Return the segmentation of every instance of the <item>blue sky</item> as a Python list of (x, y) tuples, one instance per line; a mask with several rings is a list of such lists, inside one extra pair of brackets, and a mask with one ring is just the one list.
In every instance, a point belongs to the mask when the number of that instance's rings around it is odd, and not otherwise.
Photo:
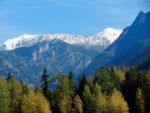
[(0, 0), (0, 43), (9, 38), (15, 37), (24, 34), (33, 34), (56, 33), (66, 33), (78, 35), (92, 35), (108, 27), (119, 28), (123, 29), (126, 26), (130, 25), (134, 20), (137, 15), (141, 10), (145, 12), (150, 11), (149, 4), (150, 4), (150, 0)]

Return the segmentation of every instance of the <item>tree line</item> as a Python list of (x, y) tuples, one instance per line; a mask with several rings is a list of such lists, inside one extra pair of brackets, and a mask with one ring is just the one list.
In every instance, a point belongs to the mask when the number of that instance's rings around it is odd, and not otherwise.
[[(96, 71), (92, 76), (87, 76), (83, 74), (80, 75), (80, 79), (76, 80), (72, 71), (67, 74), (61, 74), (57, 75), (52, 79), (50, 79), (50, 76), (45, 68), (43, 71), (43, 73), (41, 76), (41, 87), (30, 87), (25, 84), (21, 81), (20, 82), (16, 81), (10, 73), (8, 74), (6, 79), (0, 77), (0, 113), (150, 113), (150, 69), (148, 70), (140, 71), (134, 67), (118, 69), (120, 68), (113, 68), (115, 67), (109, 68), (102, 67)], [(52, 91), (49, 86), (51, 82), (57, 82), (56, 86)]]

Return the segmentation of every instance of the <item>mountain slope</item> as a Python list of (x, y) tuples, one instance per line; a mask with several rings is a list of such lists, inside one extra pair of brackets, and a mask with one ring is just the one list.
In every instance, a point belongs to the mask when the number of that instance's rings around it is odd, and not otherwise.
[(145, 58), (150, 56), (150, 51), (149, 53), (150, 47), (150, 12), (146, 13), (140, 12), (139, 14), (131, 26), (127, 27), (123, 30), (123, 32), (118, 39), (105, 50), (96, 57), (93, 61), (88, 67), (85, 71), (86, 74), (90, 74), (94, 72), (95, 70), (101, 66), (119, 66), (117, 67), (126, 66), (135, 66)]
[(40, 78), (40, 76), (44, 67), (46, 67), (49, 71), (50, 74), (63, 73), (69, 72), (70, 70), (74, 70), (75, 73), (79, 72), (85, 68), (90, 63), (94, 56), (96, 52), (97, 51), (88, 51), (84, 49), (80, 48), (80, 50), (78, 47), (70, 45), (60, 40), (53, 40), (49, 42), (48, 41), (36, 44), (36, 45), (28, 47), (20, 48), (16, 49), (12, 51), (4, 51), (0, 53), (0, 73), (4, 75), (5, 75), (9, 72), (12, 72), (15, 77), (20, 80), (22, 80), (27, 83), (31, 83), (35, 84), (39, 82)]
[[(14, 39), (10, 39), (5, 42), (4, 43), (0, 52), (0, 74), (5, 75), (7, 75), (8, 72), (12, 72), (16, 79), (21, 80), (28, 84), (32, 84), (36, 85), (39, 83), (42, 71), (45, 66), (50, 73), (52, 77), (54, 75), (52, 74), (63, 73), (67, 73), (71, 70), (77, 75), (79, 75), (91, 62), (98, 53), (102, 51), (115, 40), (121, 31), (114, 30), (109, 28), (100, 33), (102, 33), (103, 34), (98, 34), (92, 37), (72, 37), (72, 35), (67, 35), (57, 34), (56, 36), (52, 35), (24, 35), (20, 37)], [(112, 40), (110, 36), (114, 36)], [(118, 33), (113, 33), (113, 32), (117, 32)]]

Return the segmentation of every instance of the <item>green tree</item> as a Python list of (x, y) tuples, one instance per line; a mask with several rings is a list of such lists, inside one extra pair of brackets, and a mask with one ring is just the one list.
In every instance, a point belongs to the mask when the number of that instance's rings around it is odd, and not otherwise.
[(148, 70), (144, 73), (143, 84), (142, 82), (143, 86), (142, 84), (143, 88), (143, 91), (145, 100), (145, 104), (146, 108), (145, 106), (146, 112), (146, 113), (150, 113), (150, 106), (149, 108), (150, 104), (150, 69)]
[(117, 90), (120, 90), (121, 88), (122, 83), (125, 79), (125, 74), (119, 69), (112, 67), (110, 71), (111, 79), (111, 81), (114, 85)]
[(13, 78), (13, 77), (11, 73), (9, 72), (6, 79), (8, 83), (9, 82), (14, 79)]
[(145, 105), (144, 96), (142, 91), (141, 88), (138, 88), (136, 92), (136, 98), (135, 99), (138, 110), (138, 113), (145, 113)]
[(15, 80), (11, 80), (8, 84), (9, 88), (9, 92), (10, 102), (9, 108), (10, 106), (10, 112), (13, 113), (21, 113), (22, 112), (21, 108), (22, 96), (23, 91), (22, 93), (22, 87), (20, 83)]
[(28, 86), (21, 81), (20, 82), (20, 83), (22, 87), (22, 94), (24, 95), (29, 93), (29, 89)]
[(69, 83), (69, 90), (71, 91), (71, 95), (73, 99), (75, 95), (76, 87), (75, 78), (73, 72), (71, 70), (68, 75)]
[(60, 75), (56, 78), (58, 79), (58, 83), (57, 87), (54, 92), (54, 97), (52, 97), (56, 100), (54, 100), (55, 102), (55, 106), (57, 106), (57, 109), (58, 107), (60, 113), (69, 113), (71, 112), (72, 104), (72, 91), (70, 89), (70, 85), (69, 80), (67, 75)]
[(101, 68), (95, 72), (94, 80), (94, 84), (97, 83), (101, 86), (102, 93), (103, 92), (107, 94), (111, 93), (113, 90), (115, 86), (113, 81), (111, 80), (113, 80), (109, 70), (106, 68), (103, 67)]
[(48, 95), (48, 84), (49, 84), (48, 80), (49, 76), (46, 69), (44, 68), (41, 81), (42, 83), (42, 87), (41, 85), (43, 93), (46, 98)]
[(96, 113), (104, 113), (106, 110), (106, 100), (103, 94), (102, 93), (100, 85), (99, 86), (97, 82), (94, 86), (93, 91), (93, 97), (94, 101), (93, 99), (95, 106), (93, 107), (95, 107), (93, 112)]
[(82, 99), (82, 92), (83, 94), (84, 87), (87, 83), (87, 81), (86, 77), (84, 73), (82, 73), (80, 77), (78, 91), (78, 93)]
[(82, 96), (84, 103), (84, 112), (87, 113), (93, 113), (94, 109), (94, 105), (96, 104), (93, 103), (93, 101), (94, 103), (92, 94), (88, 85), (85, 85), (84, 87), (83, 94), (83, 98)]
[(0, 78), (0, 113), (9, 113), (9, 109), (10, 101), (9, 94), (8, 85), (6, 81), (1, 77)]
[(138, 87), (138, 79), (140, 75), (139, 71), (135, 68), (133, 67), (131, 68), (127, 71), (125, 75), (126, 77), (126, 79), (125, 80), (122, 88), (123, 94), (125, 98), (125, 99), (130, 107), (130, 111), (131, 113), (135, 112), (137, 113), (137, 108), (135, 100), (136, 95), (136, 91)]

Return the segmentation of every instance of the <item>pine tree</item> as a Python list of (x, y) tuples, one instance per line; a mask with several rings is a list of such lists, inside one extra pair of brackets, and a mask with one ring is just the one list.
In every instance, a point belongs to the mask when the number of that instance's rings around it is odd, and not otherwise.
[(74, 75), (72, 71), (70, 71), (68, 76), (69, 82), (69, 89), (71, 92), (72, 100), (74, 98), (76, 89), (75, 79)]
[(83, 94), (82, 99), (83, 97), (84, 105), (84, 112), (87, 113), (93, 113), (95, 106), (94, 108), (95, 105), (93, 103), (93, 98), (92, 94), (88, 85), (85, 85), (84, 87)]
[(41, 81), (42, 83), (42, 87), (41, 85), (43, 93), (46, 98), (48, 95), (48, 83), (49, 85), (48, 80), (49, 76), (46, 69), (44, 68)]
[(20, 83), (22, 87), (22, 91), (23, 95), (26, 94), (30, 93), (29, 92), (29, 90), (28, 86), (21, 81), (20, 82)]
[(84, 87), (87, 83), (87, 81), (86, 77), (84, 73), (82, 73), (80, 77), (79, 85), (78, 92), (78, 93), (82, 99), (82, 93), (84, 89)]
[(8, 85), (6, 81), (1, 77), (0, 78), (0, 113), (9, 113), (9, 109), (10, 101), (9, 94)]
[(116, 89), (120, 90), (122, 81), (121, 79), (124, 77), (119, 75), (122, 75), (119, 73), (119, 74), (115, 72), (119, 72), (120, 71), (119, 70), (114, 68), (113, 66), (110, 70), (111, 81)]
[(145, 113), (145, 105), (144, 96), (142, 91), (141, 88), (138, 88), (136, 92), (136, 98), (135, 99), (138, 111), (138, 113)]
[(103, 67), (101, 68), (95, 72), (94, 80), (94, 84), (97, 83), (101, 86), (102, 92), (106, 93), (107, 94), (111, 93), (113, 90), (115, 86), (112, 80), (113, 80), (110, 74), (110, 71), (106, 68)]
[(138, 79), (138, 78), (140, 74), (138, 70), (135, 68), (133, 67), (131, 68), (126, 72), (125, 77), (126, 77), (122, 90), (123, 90), (123, 94), (125, 98), (125, 99), (130, 107), (130, 112), (133, 113), (131, 112), (135, 112), (137, 113), (137, 108), (135, 100), (137, 87), (138, 87), (138, 81), (137, 83)]
[(150, 104), (150, 69), (144, 73), (143, 84), (142, 82), (143, 86), (143, 90), (145, 101), (145, 105), (146, 113), (150, 113), (150, 106), (149, 108)]
[(9, 72), (6, 79), (8, 83), (9, 82), (14, 79), (13, 78), (13, 77), (11, 73)]
[(99, 83), (96, 83), (93, 88), (93, 96), (94, 102), (92, 102), (96, 105), (94, 106), (95, 108), (94, 109), (95, 113), (103, 113), (107, 110), (105, 109), (106, 107), (106, 100), (102, 93), (100, 85), (97, 84)]
[(68, 77), (67, 75), (59, 75), (58, 77), (58, 81), (59, 85), (58, 83), (57, 87), (54, 92), (54, 96), (55, 106), (57, 106), (59, 111), (62, 113), (69, 113), (71, 112), (72, 104), (72, 90), (71, 92), (70, 87)]
[(8, 84), (9, 88), (9, 92), (10, 96), (9, 94), (10, 100), (10, 106), (9, 104), (10, 112), (13, 113), (22, 113), (21, 107), (22, 95), (23, 93), (21, 84), (15, 80), (11, 80)]

